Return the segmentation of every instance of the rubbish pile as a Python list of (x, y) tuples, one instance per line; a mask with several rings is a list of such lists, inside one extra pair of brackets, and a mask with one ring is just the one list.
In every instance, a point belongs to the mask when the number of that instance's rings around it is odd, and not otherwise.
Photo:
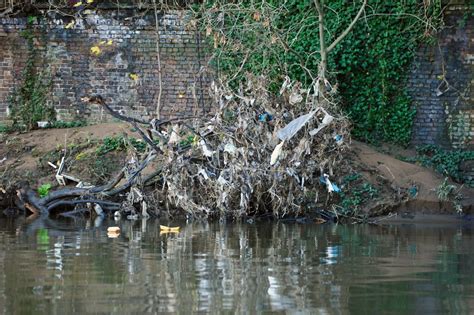
[[(271, 213), (279, 217), (304, 213), (306, 207), (330, 200), (341, 189), (333, 182), (341, 166), (345, 164), (344, 155), (350, 140), (349, 121), (339, 113), (331, 101), (331, 91), (321, 96), (319, 81), (310, 89), (303, 89), (300, 84), (287, 78), (276, 97), (268, 91), (265, 78), (248, 75), (246, 85), (234, 90), (222, 84), (212, 83), (211, 94), (216, 107), (215, 117), (206, 121), (194, 120), (192, 126), (185, 124), (175, 124), (167, 130), (168, 144), (159, 144), (163, 154), (160, 160), (162, 184), (154, 191), (159, 200), (165, 200), (168, 207), (181, 209), (194, 216), (206, 216), (229, 215), (236, 216)], [(185, 151), (179, 144), (189, 138), (191, 143)]]
[[(233, 90), (225, 84), (212, 83), (211, 94), (215, 107), (214, 116), (189, 119), (179, 119), (163, 121), (155, 119), (150, 122), (122, 115), (110, 108), (100, 96), (87, 98), (88, 102), (100, 104), (115, 118), (128, 122), (143, 140), (144, 150), (140, 153), (136, 151), (130, 152), (131, 158), (116, 176), (101, 186), (93, 186), (64, 173), (63, 160), (56, 174), (59, 184), (64, 187), (41, 198), (27, 185), (21, 186), (18, 192), (21, 207), (37, 214), (51, 213), (53, 209), (74, 208), (63, 215), (79, 215), (85, 211), (102, 215), (107, 212), (132, 219), (157, 214), (164, 210), (181, 210), (192, 217), (205, 217), (230, 216), (237, 217), (270, 214), (280, 218), (289, 215), (302, 215), (316, 209), (338, 213), (336, 208), (344, 189), (340, 179), (351, 171), (349, 155), (350, 130), (348, 120), (341, 114), (332, 99), (336, 93), (327, 82), (322, 83), (324, 90), (318, 80), (310, 89), (303, 89), (300, 84), (287, 78), (278, 93), (270, 92), (265, 78), (248, 75), (245, 85)], [(66, 186), (66, 178), (69, 182), (80, 183), (74, 187)]]

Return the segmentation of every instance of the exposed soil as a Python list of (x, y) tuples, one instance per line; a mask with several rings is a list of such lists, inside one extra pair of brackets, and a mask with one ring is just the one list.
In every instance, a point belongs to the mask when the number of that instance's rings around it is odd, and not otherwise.
[[(402, 161), (384, 153), (379, 152), (366, 144), (354, 141), (353, 148), (361, 162), (365, 165), (369, 167), (375, 168), (394, 185), (400, 187), (407, 189), (416, 186), (417, 192), (416, 197), (403, 202), (397, 207), (399, 211), (404, 212), (409, 211), (440, 213), (450, 212), (454, 211), (452, 202), (443, 202), (439, 201), (436, 190), (444, 181), (444, 177), (432, 170), (418, 165)], [(459, 187), (458, 191), (464, 197), (461, 201), (464, 212), (471, 213), (474, 209), (474, 189), (464, 186), (454, 185)], [(410, 155), (410, 150), (401, 150), (396, 153), (405, 156)]]
[[(0, 204), (6, 200), (5, 192), (10, 191), (19, 181), (26, 180), (35, 188), (47, 182), (53, 184), (53, 189), (57, 184), (54, 176), (56, 171), (46, 163), (58, 164), (58, 160), (64, 153), (64, 148), (70, 150), (69, 154), (81, 154), (86, 157), (88, 152), (94, 152), (101, 138), (122, 135), (132, 135), (137, 137), (126, 123), (108, 123), (77, 128), (63, 129), (44, 129), (21, 134), (0, 134)], [(363, 207), (369, 216), (385, 214), (390, 212), (409, 213), (419, 212), (428, 213), (454, 213), (455, 209), (451, 202), (439, 202), (436, 190), (442, 183), (445, 178), (431, 170), (415, 164), (404, 162), (382, 152), (381, 148), (374, 148), (360, 142), (352, 141), (352, 152), (348, 152), (348, 156), (355, 171), (363, 175), (364, 179), (378, 189), (379, 194), (378, 198), (366, 201)], [(73, 159), (74, 163), (68, 166), (68, 174), (76, 176), (84, 180), (95, 182), (103, 180), (94, 174), (92, 164), (97, 163), (91, 158)], [(122, 167), (123, 163), (127, 157), (126, 151), (108, 153), (105, 165), (107, 169), (104, 174), (112, 173)], [(461, 204), (465, 213), (472, 213), (474, 205), (474, 189), (466, 187), (461, 187), (457, 190), (462, 196)], [(403, 151), (404, 155), (409, 155), (411, 151)]]

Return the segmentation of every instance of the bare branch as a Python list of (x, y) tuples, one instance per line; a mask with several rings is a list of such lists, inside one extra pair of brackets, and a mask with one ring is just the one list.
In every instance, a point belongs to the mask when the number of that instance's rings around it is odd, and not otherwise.
[(156, 0), (153, 0), (154, 11), (155, 21), (156, 43), (157, 66), (158, 74), (158, 88), (159, 88), (157, 101), (156, 108), (156, 119), (160, 119), (161, 106), (162, 88), (162, 73), (161, 58), (160, 43), (159, 24)]
[[(323, 78), (325, 77), (327, 61), (327, 50), (325, 46), (324, 29), (324, 13), (323, 8), (324, 4), (322, 1), (324, 0), (314, 0), (315, 5), (318, 12), (319, 18), (319, 30), (320, 44), (321, 66), (320, 73), (320, 77)], [(319, 2), (321, 1), (322, 3)]]
[[(343, 39), (344, 39), (353, 28), (360, 17), (364, 11), (365, 7), (367, 3), (367, 0), (364, 0), (364, 1), (356, 16), (351, 22), (349, 26), (330, 44), (326, 51), (328, 53)], [(314, 1), (317, 2), (317, 0)]]

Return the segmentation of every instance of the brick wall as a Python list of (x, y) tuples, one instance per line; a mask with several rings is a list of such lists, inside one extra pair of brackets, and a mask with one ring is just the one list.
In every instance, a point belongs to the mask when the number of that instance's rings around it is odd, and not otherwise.
[(453, 0), (445, 13), (445, 28), (438, 36), (438, 43), (422, 46), (419, 50), (413, 64), (409, 81), (410, 93), (417, 109), (417, 115), (414, 122), (412, 143), (416, 145), (425, 144), (436, 144), (451, 148), (459, 148), (474, 149), (474, 15), (472, 14), (474, 7), (469, 7), (469, 0)]
[[(51, 101), (55, 108), (58, 120), (70, 120), (79, 118), (91, 120), (111, 120), (98, 106), (86, 104), (80, 100), (85, 95), (100, 94), (116, 109), (128, 115), (148, 118), (154, 115), (159, 93), (155, 21), (154, 14), (145, 15), (125, 10), (105, 10), (105, 11), (85, 13), (70, 30), (65, 27), (71, 21), (64, 18), (50, 18), (35, 22), (32, 27), (36, 37), (35, 42), (39, 50), (37, 61), (38, 68), (47, 68), (51, 71), (52, 83)], [(208, 79), (199, 73), (200, 68), (205, 65), (200, 40), (185, 11), (171, 11), (159, 15), (160, 41), (162, 72), (162, 117), (175, 117), (205, 112), (211, 110), (205, 98)], [(20, 36), (20, 32), (26, 28), (27, 22), (26, 18), (1, 18), (0, 26), (0, 120), (7, 118), (7, 110), (8, 98), (14, 88), (20, 85), (21, 73), (28, 55), (27, 42)], [(98, 46), (102, 51), (97, 55), (90, 51), (93, 46)]]
[[(51, 70), (53, 82), (51, 101), (60, 120), (70, 120), (79, 117), (91, 120), (106, 120), (111, 118), (98, 107), (81, 102), (81, 96), (100, 94), (116, 109), (132, 116), (153, 116), (158, 97), (158, 71), (156, 53), (154, 14), (143, 15), (125, 10), (120, 11), (110, 10), (84, 14), (73, 29), (65, 29), (68, 19), (50, 18), (34, 25), (40, 56), (38, 64)], [(463, 148), (474, 148), (474, 75), (474, 18), (467, 4), (470, 0), (453, 0), (451, 5), (445, 12), (445, 28), (439, 35), (439, 44), (421, 46), (412, 67), (409, 82), (410, 93), (417, 109), (413, 130), (413, 145), (435, 143), (448, 147)], [(210, 111), (209, 103), (205, 98), (209, 79), (198, 74), (200, 67), (205, 66), (204, 51), (200, 48), (198, 35), (190, 24), (186, 11), (170, 11), (159, 16), (163, 82), (162, 99), (162, 115), (166, 118)], [(0, 24), (0, 120), (7, 118), (8, 97), (14, 88), (20, 85), (21, 72), (27, 57), (26, 40), (20, 37), (20, 32), (26, 28), (26, 18), (2, 18)], [(94, 46), (99, 46), (102, 52), (96, 56), (89, 50)], [(132, 80), (130, 74), (137, 74), (138, 80)], [(449, 84), (449, 90), (443, 80)]]

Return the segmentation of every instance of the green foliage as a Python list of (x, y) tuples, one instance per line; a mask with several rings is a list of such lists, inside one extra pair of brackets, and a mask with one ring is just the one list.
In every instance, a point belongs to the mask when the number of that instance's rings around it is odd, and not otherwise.
[(474, 17), (474, 1), (471, 0), (470, 7), (469, 9), (464, 11), (462, 18), (458, 20), (458, 27), (463, 28), (465, 27), (470, 16), (473, 17)]
[(146, 148), (146, 144), (142, 141), (134, 138), (126, 138), (120, 135), (121, 136), (109, 137), (105, 137), (101, 145), (95, 150), (98, 155), (103, 155), (109, 152), (114, 151), (118, 151), (123, 150), (127, 148), (127, 143), (129, 143), (133, 148), (139, 152), (144, 152)]
[(122, 150), (126, 148), (126, 141), (124, 137), (122, 136), (117, 136), (115, 137), (106, 137), (103, 139), (103, 143), (97, 148), (96, 153), (99, 155), (103, 155), (109, 152), (114, 151)]
[(41, 198), (42, 198), (48, 195), (50, 190), (52, 187), (52, 185), (48, 183), (49, 184), (44, 184), (39, 187), (38, 189), (38, 193)]
[(379, 191), (368, 182), (364, 182), (358, 185), (355, 185), (348, 189), (344, 189), (341, 193), (341, 202), (340, 204), (343, 210), (342, 211), (343, 214), (352, 214), (356, 213), (360, 205), (379, 196)]
[(85, 121), (80, 120), (76, 121), (55, 121), (51, 123), (48, 127), (49, 128), (59, 128), (57, 129), (64, 128), (73, 128), (87, 126), (87, 122)]
[[(374, 141), (383, 140), (405, 145), (409, 143), (415, 110), (411, 103), (406, 88), (406, 73), (412, 61), (419, 43), (423, 38), (425, 27), (417, 20), (406, 15), (422, 16), (424, 8), (418, 0), (400, 2), (372, 1), (373, 9), (378, 15), (369, 18), (363, 23), (359, 23), (336, 50), (333, 57), (334, 65), (338, 72), (337, 78), (340, 83), (340, 91), (344, 105), (354, 124), (353, 134), (358, 138), (368, 141)], [(435, 6), (431, 6), (428, 12), (432, 16), (437, 14)]]
[(193, 135), (187, 135), (189, 136), (185, 136), (184, 139), (183, 139), (179, 142), (179, 146), (182, 147), (184, 147), (192, 144), (195, 140), (195, 136)]
[(442, 184), (438, 187), (437, 188), (436, 192), (437, 192), (438, 199), (441, 201), (448, 201), (450, 200), (450, 196), (454, 193), (456, 187), (455, 186), (448, 183), (448, 178), (445, 178)]
[[(366, 10), (366, 16), (360, 20), (349, 34), (329, 55), (329, 77), (332, 82), (338, 82), (342, 105), (354, 123), (353, 135), (366, 141), (384, 140), (406, 145), (411, 137), (411, 129), (415, 111), (406, 89), (406, 74), (420, 42), (429, 40), (441, 22), (440, 14), (441, 8), (440, 0), (432, 1), (430, 5), (418, 0), (394, 1), (371, 0)], [(285, 74), (309, 86), (318, 71), (319, 59), (319, 38), (318, 19), (313, 0), (288, 0), (283, 2), (278, 0), (240, 1), (238, 10), (226, 8), (224, 3), (216, 0), (206, 2), (213, 10), (203, 11), (210, 16), (202, 26), (213, 49), (213, 62), (219, 74), (232, 79), (236, 88), (242, 83), (245, 72), (264, 75), (271, 84), (273, 92), (277, 91)], [(326, 2), (325, 33), (327, 43), (331, 43), (350, 23), (360, 7), (360, 2), (355, 1), (335, 0)]]
[(47, 104), (48, 96), (52, 82), (50, 74), (48, 70), (38, 70), (35, 64), (37, 57), (37, 48), (34, 43), (35, 35), (31, 26), (35, 19), (29, 17), (26, 29), (19, 34), (27, 41), (28, 53), (28, 57), (22, 73), (22, 82), (21, 86), (15, 89), (9, 99), (10, 114), (15, 128), (25, 128), (27, 131), (33, 129), (38, 121), (50, 120), (54, 120), (55, 116), (54, 109)]
[[(474, 160), (474, 151), (464, 150), (446, 150), (434, 145), (425, 145), (417, 147), (417, 156), (406, 160), (413, 162), (417, 162), (424, 166), (434, 168), (437, 172), (450, 177), (457, 182), (463, 182), (463, 178), (459, 168), (462, 161)], [(474, 188), (474, 180), (465, 183)]]
[(13, 131), (13, 128), (10, 126), (8, 126), (4, 124), (0, 123), (0, 133), (9, 133)]
[(377, 198), (380, 194), (377, 188), (373, 187), (370, 183), (364, 180), (361, 174), (357, 173), (354, 173), (347, 175), (342, 179), (342, 183), (343, 187), (341, 193), (340, 192), (341, 200), (340, 205), (342, 209), (340, 212), (341, 214), (348, 215), (356, 214), (360, 206), (369, 201)]

